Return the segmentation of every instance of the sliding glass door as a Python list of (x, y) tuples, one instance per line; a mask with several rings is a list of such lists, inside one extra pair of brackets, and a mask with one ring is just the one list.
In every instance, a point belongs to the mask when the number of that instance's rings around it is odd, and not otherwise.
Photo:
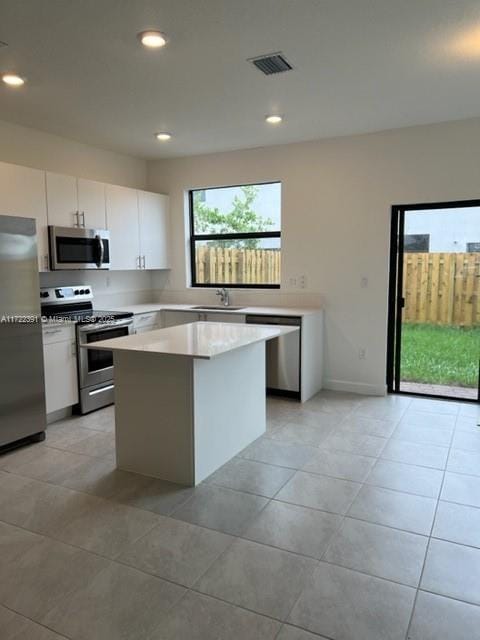
[(389, 391), (480, 401), (480, 201), (394, 206), (392, 212), (390, 271), (389, 330), (387, 382)]

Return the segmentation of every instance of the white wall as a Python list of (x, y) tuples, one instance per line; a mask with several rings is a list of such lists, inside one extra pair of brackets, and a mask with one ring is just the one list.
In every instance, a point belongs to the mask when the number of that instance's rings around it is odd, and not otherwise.
[[(170, 275), (160, 274), (154, 278), (154, 285), (173, 298), (215, 300), (211, 291), (188, 292), (185, 193), (189, 188), (278, 180), (282, 180), (282, 288), (280, 296), (261, 294), (256, 298), (283, 301), (298, 299), (298, 290), (289, 289), (290, 278), (305, 273), (307, 286), (305, 302), (321, 296), (326, 310), (326, 382), (329, 387), (376, 393), (383, 391), (385, 383), (385, 366), (390, 208), (392, 204), (480, 198), (480, 119), (404, 129), (366, 135), (153, 162), (148, 163), (147, 185), (150, 189), (171, 194), (173, 248), (172, 252), (173, 268)], [(359, 348), (366, 348), (366, 360), (359, 360)], [(361, 288), (361, 277), (368, 277), (368, 287)], [(243, 298), (234, 292), (233, 301)]]
[(146, 164), (145, 160), (119, 154), (46, 133), (38, 130), (0, 121), (0, 160), (12, 163), (95, 180), (137, 188), (145, 188), (146, 182)]
[(123, 305), (140, 304), (151, 301), (152, 297), (152, 283), (150, 271), (102, 271), (73, 270), (69, 271), (57, 271), (40, 274), (40, 286), (45, 287), (76, 285), (91, 285), (94, 295), (94, 307), (99, 310), (112, 310)]

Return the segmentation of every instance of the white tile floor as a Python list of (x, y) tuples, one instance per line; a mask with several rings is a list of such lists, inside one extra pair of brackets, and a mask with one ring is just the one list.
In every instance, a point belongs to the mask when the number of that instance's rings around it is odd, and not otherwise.
[(480, 448), (479, 406), (405, 397), (370, 398), (324, 391), (305, 405), (278, 399), (268, 401), (268, 432), (194, 490), (114, 469), (113, 407), (50, 426), (46, 442), (0, 456), (0, 635), (3, 640), (275, 640), (439, 640), (472, 640), (480, 637)]

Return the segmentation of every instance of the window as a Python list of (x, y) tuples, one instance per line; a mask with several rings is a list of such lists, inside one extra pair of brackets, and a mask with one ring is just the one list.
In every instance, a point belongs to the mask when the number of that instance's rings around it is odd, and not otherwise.
[(480, 242), (467, 242), (467, 252), (480, 252)]
[(429, 246), (430, 234), (404, 234), (404, 252), (408, 253), (419, 252), (429, 252)]
[(280, 288), (281, 230), (281, 183), (256, 184), (191, 190), (189, 194), (190, 205), (191, 265), (192, 286), (205, 287), (227, 286), (232, 287)]

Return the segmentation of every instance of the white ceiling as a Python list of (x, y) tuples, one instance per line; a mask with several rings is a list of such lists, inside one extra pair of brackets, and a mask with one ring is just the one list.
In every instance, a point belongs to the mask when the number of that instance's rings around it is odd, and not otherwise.
[[(149, 158), (184, 155), (268, 145), (480, 116), (480, 2), (469, 0), (0, 0), (0, 39), (10, 45), (0, 49), (0, 72), (12, 70), (27, 76), (28, 82), (21, 90), (0, 86), (0, 118), (113, 150)], [(267, 78), (245, 59), (282, 50), (295, 70)], [(162, 50), (146, 50), (137, 42), (136, 32), (155, 26), (168, 34), (171, 42)], [(284, 123), (275, 127), (264, 123), (265, 114), (276, 111), (285, 115)], [(172, 131), (174, 140), (161, 144), (154, 139), (155, 131)]]

